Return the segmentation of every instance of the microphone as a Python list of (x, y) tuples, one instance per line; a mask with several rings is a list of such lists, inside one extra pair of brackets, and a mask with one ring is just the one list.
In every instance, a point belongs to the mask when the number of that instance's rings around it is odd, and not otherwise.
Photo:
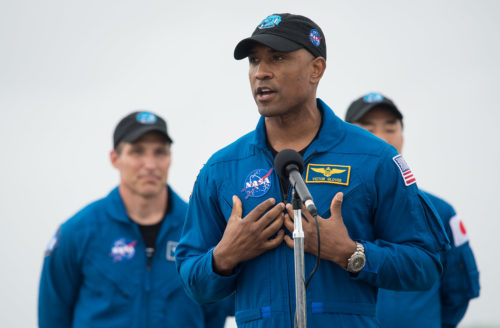
[(289, 180), (291, 184), (295, 189), (300, 199), (310, 214), (314, 217), (317, 215), (317, 210), (310, 193), (301, 175), (304, 169), (304, 163), (301, 155), (297, 152), (291, 149), (284, 149), (277, 154), (274, 161), (275, 168), (280, 178)]

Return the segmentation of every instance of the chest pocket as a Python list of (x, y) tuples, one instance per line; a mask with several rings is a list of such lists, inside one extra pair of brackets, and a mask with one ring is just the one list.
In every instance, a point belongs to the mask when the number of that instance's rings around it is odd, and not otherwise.
[(356, 192), (359, 192), (361, 185), (360, 181), (352, 178), (353, 182), (348, 185), (343, 185), (328, 183), (307, 183), (307, 187), (308, 187), (312, 196), (317, 207), (318, 213), (321, 217), (326, 218), (330, 218), (330, 206), (333, 198), (338, 192), (342, 192), (344, 196), (342, 211), (344, 215), (344, 208), (348, 206), (350, 202), (356, 198)]
[(134, 270), (128, 270), (125, 268), (120, 268), (110, 269), (104, 266), (93, 263), (89, 265), (85, 272), (84, 283), (82, 284), (98, 296), (121, 299), (126, 300), (135, 296), (138, 286), (138, 285), (133, 276), (127, 274), (127, 272), (131, 272)]
[(345, 224), (351, 238), (358, 240), (372, 240), (374, 239), (370, 201), (370, 196), (364, 187), (361, 179), (354, 174), (350, 178), (349, 185), (343, 185), (328, 183), (307, 183), (307, 184), (318, 210), (318, 215), (327, 220), (331, 216), (330, 207), (333, 197), (339, 192), (343, 192), (342, 215)]
[(137, 293), (138, 287), (133, 276), (130, 275), (128, 281), (125, 281), (125, 277), (130, 270), (116, 268), (112, 270), (106, 266), (91, 262), (84, 266), (84, 276), (75, 313), (75, 322), (92, 322), (94, 327), (122, 327), (131, 326), (131, 322), (135, 320), (132, 316), (133, 311), (123, 311), (123, 309), (132, 309), (134, 301), (138, 297)]

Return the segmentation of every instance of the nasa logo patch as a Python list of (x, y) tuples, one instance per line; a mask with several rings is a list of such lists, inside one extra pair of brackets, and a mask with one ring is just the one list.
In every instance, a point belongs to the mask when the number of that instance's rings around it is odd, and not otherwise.
[(282, 19), (281, 16), (277, 15), (271, 15), (262, 20), (262, 21), (258, 26), (259, 29), (263, 29), (272, 28), (276, 26), (278, 26)]
[(319, 32), (315, 29), (311, 29), (309, 36), (309, 38), (311, 42), (314, 46), (318, 47), (320, 46), (322, 37), (321, 36)]
[(274, 168), (268, 170), (264, 169), (257, 169), (253, 171), (246, 177), (242, 191), (246, 193), (246, 200), (250, 197), (260, 197), (266, 194), (269, 190), (271, 186), (272, 178), (271, 174)]
[(110, 257), (112, 257), (114, 262), (118, 262), (125, 261), (129, 260), (133, 258), (135, 254), (135, 246), (137, 242), (136, 240), (130, 241), (124, 238), (116, 240), (111, 248)]

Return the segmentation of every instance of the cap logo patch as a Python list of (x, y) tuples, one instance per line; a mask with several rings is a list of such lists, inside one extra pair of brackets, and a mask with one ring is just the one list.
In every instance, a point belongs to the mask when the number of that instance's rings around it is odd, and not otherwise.
[(402, 155), (398, 155), (394, 157), (393, 158), (394, 163), (395, 162), (401, 173), (404, 180), (405, 185), (408, 186), (412, 184), (416, 183), (416, 179), (413, 174), (411, 170), (404, 159)]
[(136, 120), (139, 122), (145, 124), (154, 124), (157, 120), (157, 116), (154, 114), (147, 112), (142, 112), (138, 114), (137, 113)]
[(110, 256), (111, 257), (113, 258), (113, 262), (119, 262), (132, 259), (134, 257), (135, 253), (135, 246), (137, 242), (136, 240), (132, 241), (129, 241), (124, 238), (122, 238), (115, 241), (111, 249)]
[(378, 93), (369, 93), (363, 97), (363, 101), (366, 103), (369, 103), (380, 102), (384, 100), (384, 96), (382, 94)]
[(315, 29), (311, 29), (309, 36), (309, 38), (311, 42), (314, 46), (319, 47), (321, 43), (321, 38), (322, 40), (321, 34)]
[(308, 164), (306, 172), (306, 183), (326, 183), (343, 185), (347, 186), (349, 183), (351, 167), (344, 165), (318, 164)]
[(251, 172), (246, 178), (244, 183), (244, 187), (241, 191), (246, 193), (245, 199), (248, 199), (250, 197), (260, 197), (266, 194), (269, 190), (271, 186), (272, 178), (271, 174), (274, 168), (269, 169), (271, 170), (261, 169), (257, 169)]
[(262, 21), (258, 26), (259, 29), (263, 29), (272, 28), (276, 26), (278, 26), (282, 19), (281, 16), (277, 15), (271, 15), (262, 20)]

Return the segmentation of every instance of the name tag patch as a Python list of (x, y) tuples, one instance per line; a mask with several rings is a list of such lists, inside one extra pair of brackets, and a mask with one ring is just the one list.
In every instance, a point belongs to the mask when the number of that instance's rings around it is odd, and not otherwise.
[(342, 165), (322, 164), (308, 164), (306, 172), (306, 183), (326, 183), (344, 185), (346, 186), (349, 185), (351, 166)]

